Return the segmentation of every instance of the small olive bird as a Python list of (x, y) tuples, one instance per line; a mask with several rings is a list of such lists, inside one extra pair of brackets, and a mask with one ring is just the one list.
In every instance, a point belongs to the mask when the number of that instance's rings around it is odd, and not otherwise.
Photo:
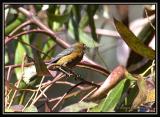
[(64, 50), (57, 55), (53, 58), (52, 58), (50, 62), (49, 62), (47, 67), (50, 69), (51, 68), (57, 68), (56, 66), (60, 67), (64, 67), (71, 68), (73, 67), (82, 60), (84, 54), (85, 48), (85, 44), (84, 44), (80, 42), (73, 44), (72, 46)]

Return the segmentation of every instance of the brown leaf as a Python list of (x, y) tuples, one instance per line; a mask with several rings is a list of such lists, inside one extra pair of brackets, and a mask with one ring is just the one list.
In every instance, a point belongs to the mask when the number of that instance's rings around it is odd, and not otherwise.
[(147, 89), (146, 80), (145, 82), (144, 78), (139, 75), (137, 77), (138, 80), (137, 81), (138, 88), (139, 90), (137, 95), (132, 104), (131, 110), (135, 109), (145, 102), (147, 98), (147, 91), (148, 93)]
[(155, 59), (155, 51), (152, 49), (146, 46), (140, 39), (135, 36), (133, 32), (128, 29), (124, 24), (115, 19), (114, 18), (114, 23), (118, 32), (121, 36), (122, 38), (131, 49), (135, 52), (144, 57), (148, 58), (152, 60)]

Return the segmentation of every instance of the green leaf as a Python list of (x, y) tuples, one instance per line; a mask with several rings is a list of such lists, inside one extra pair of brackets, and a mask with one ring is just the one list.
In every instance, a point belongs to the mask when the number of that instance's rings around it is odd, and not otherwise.
[(9, 61), (9, 58), (7, 50), (5, 48), (5, 63), (6, 65)]
[[(155, 31), (151, 25), (149, 21), (143, 28), (140, 33), (139, 33), (137, 37), (143, 42), (145, 42), (151, 39), (152, 38), (153, 38), (154, 33), (155, 35)], [(154, 17), (151, 21), (151, 22), (155, 27), (155, 19)]]
[(72, 6), (65, 7), (65, 10), (62, 14), (61, 11), (60, 7), (61, 9), (61, 7), (57, 5), (58, 6), (51, 6), (50, 4), (48, 11), (47, 9), (47, 13), (49, 20), (49, 25), (51, 29), (52, 27), (52, 29), (57, 31), (61, 28), (64, 23), (68, 22), (69, 18), (70, 18), (70, 14), (72, 7)]
[(99, 103), (98, 106), (95, 107), (90, 110), (90, 112), (113, 112), (116, 106), (120, 100), (120, 99), (122, 95), (125, 84), (125, 83), (127, 79), (124, 79), (118, 83), (117, 86), (116, 86), (109, 92), (108, 96)]
[(58, 22), (62, 24), (68, 21), (70, 16), (70, 14), (58, 15), (56, 15), (52, 14), (52, 16), (55, 22)]
[[(16, 49), (15, 54), (15, 64), (21, 64), (22, 62), (22, 58), (26, 52), (26, 50), (24, 48), (23, 44), (22, 44), (19, 42)], [(22, 72), (21, 68), (15, 68), (15, 72), (18, 80), (19, 78), (20, 80)]]
[[(14, 63), (17, 64), (21, 64), (22, 62), (22, 58), (25, 54), (26, 53), (30, 56), (32, 56), (31, 49), (30, 47), (26, 45), (21, 43), (22, 42), (18, 42), (17, 47), (15, 53), (15, 59)], [(18, 80), (21, 76), (22, 72), (21, 68), (15, 68), (15, 72)], [(22, 41), (23, 41), (29, 44), (29, 40), (28, 36), (24, 35), (22, 37)]]
[[(132, 80), (131, 84), (132, 83), (133, 86), (129, 88), (129, 92), (127, 97), (126, 98), (126, 102), (125, 106), (128, 107), (132, 107), (131, 106), (134, 100), (138, 93), (138, 89), (137, 85), (133, 85), (134, 84)], [(129, 109), (130, 108), (128, 108), (128, 109)]]
[(37, 107), (33, 105), (34, 106), (30, 106), (25, 109), (24, 112), (38, 112)]
[(99, 6), (97, 5), (88, 5), (87, 8), (87, 12), (90, 12), (90, 15), (93, 16), (96, 12)]
[[(92, 48), (97, 47), (100, 45), (95, 41), (88, 35), (79, 28), (79, 30), (78, 28), (79, 34), (80, 42), (83, 42), (87, 47)], [(74, 34), (73, 27), (71, 21), (69, 23), (69, 28), (68, 32), (70, 36), (74, 39), (75, 39)]]
[(80, 21), (79, 26), (82, 30), (83, 29), (88, 25), (89, 19), (88, 15), (86, 14), (87, 15), (83, 15)]
[(22, 58), (26, 52), (26, 51), (23, 44), (19, 42), (16, 49), (15, 56), (15, 64), (21, 64), (22, 60)]
[(48, 56), (43, 55), (41, 56), (48, 59), (52, 59), (47, 56), (53, 57), (51, 56), (53, 55), (55, 51), (53, 50), (54, 48), (52, 47), (54, 47), (56, 43), (51, 39), (51, 38), (50, 36), (47, 40), (47, 41), (44, 46), (43, 48), (43, 52), (47, 54)]
[(91, 108), (97, 105), (96, 103), (90, 102), (82, 102), (84, 101), (80, 102), (75, 104), (73, 104), (62, 109), (60, 112), (78, 112), (84, 109), (86, 109)]
[(34, 62), (36, 69), (37, 75), (41, 75), (40, 76), (47, 74), (45, 73), (48, 73), (48, 71), (45, 64), (42, 59), (41, 57), (41, 53), (37, 50), (38, 49), (40, 50), (42, 50), (44, 41), (43, 42), (44, 36), (45, 35), (39, 34), (35, 35), (37, 37), (35, 38), (36, 40), (35, 46), (37, 49), (35, 49), (33, 48), (32, 52), (33, 50), (33, 54)]
[(86, 46), (92, 48), (97, 47), (100, 45), (95, 41), (91, 38), (91, 37), (81, 30), (79, 28), (80, 41), (84, 43)]
[(117, 31), (118, 31), (122, 38), (127, 44), (131, 49), (140, 55), (144, 57), (148, 58), (152, 60), (155, 59), (155, 51), (152, 49), (148, 47), (142, 42), (141, 41), (141, 40), (134, 35), (133, 32), (132, 32), (122, 23), (115, 19), (114, 18), (114, 23), (116, 27)]
[(129, 72), (125, 72), (125, 78), (126, 78), (132, 81), (136, 81), (138, 79), (136, 78), (131, 74)]
[(18, 26), (24, 22), (26, 17), (21, 13), (19, 13), (17, 19), (6, 27), (5, 30), (5, 35), (7, 35), (11, 32)]
[(49, 17), (52, 21), (58, 22), (62, 24), (68, 21), (69, 17), (70, 17), (70, 13), (72, 9), (72, 6), (70, 6), (66, 7), (64, 12), (62, 13), (60, 13), (60, 7), (58, 6), (49, 6), (49, 8), (47, 12)]
[(89, 18), (89, 24), (91, 31), (92, 38), (97, 42), (99, 42), (96, 32), (95, 22), (93, 16), (94, 18), (94, 15), (96, 12), (98, 8), (98, 5), (90, 5), (87, 7), (87, 11)]
[(37, 12), (41, 10), (43, 5), (39, 4), (35, 4), (35, 8)]
[(27, 86), (26, 82), (23, 80), (21, 80), (19, 85), (18, 88), (23, 89), (25, 89)]

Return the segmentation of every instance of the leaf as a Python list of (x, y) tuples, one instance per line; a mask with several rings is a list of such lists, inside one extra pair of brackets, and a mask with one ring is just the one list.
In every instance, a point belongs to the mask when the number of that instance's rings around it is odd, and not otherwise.
[[(32, 56), (31, 49), (31, 48), (26, 45), (25, 45), (20, 42), (18, 42), (17, 47), (15, 53), (15, 59), (14, 63), (17, 64), (21, 64), (22, 62), (22, 58), (26, 52), (29, 56)], [(18, 80), (21, 76), (22, 71), (21, 68), (15, 68), (15, 72), (16, 74)], [(29, 44), (29, 40), (28, 36), (24, 35), (22, 37), (22, 41), (23, 41)]]
[(87, 12), (90, 12), (90, 15), (93, 16), (96, 12), (99, 6), (97, 5), (88, 5), (87, 8)]
[[(128, 107), (128, 111), (129, 110), (134, 100), (138, 93), (138, 86), (136, 85), (134, 86), (129, 88), (129, 90), (128, 94), (126, 98), (126, 101), (125, 106)], [(131, 81), (131, 84), (133, 84), (133, 81)]]
[[(26, 54), (26, 50), (24, 48), (23, 44), (22, 44), (19, 42), (16, 49), (15, 56), (15, 64), (21, 64), (22, 62), (22, 58), (24, 55), (25, 52)], [(15, 72), (18, 80), (19, 79), (20, 79), (22, 71), (21, 68), (15, 68)]]
[(146, 82), (143, 77), (139, 76), (137, 76), (138, 78), (137, 82), (138, 88), (139, 90), (137, 95), (132, 104), (131, 110), (135, 109), (146, 101), (147, 97), (147, 87)]
[[(48, 55), (48, 56), (45, 56), (47, 55), (43, 55), (40, 57), (43, 57), (45, 59), (51, 59), (51, 58), (55, 51), (53, 50), (53, 46), (54, 47), (56, 43), (49, 37), (47, 40), (47, 41), (44, 46), (43, 48), (43, 52), (47, 54)], [(50, 57), (49, 56), (48, 58), (49, 55)]]
[(87, 11), (89, 18), (89, 25), (91, 30), (91, 34), (94, 41), (95, 40), (96, 42), (100, 42), (99, 41), (97, 37), (95, 23), (94, 18), (93, 18), (96, 11), (98, 7), (96, 4), (96, 6), (94, 5), (90, 5), (87, 7)]
[(38, 112), (37, 107), (33, 105), (34, 106), (30, 106), (25, 109), (24, 112)]
[(40, 54), (37, 50), (33, 50), (34, 62), (36, 69), (37, 75), (42, 76), (48, 73), (47, 67), (41, 58)]
[(113, 112), (120, 99), (122, 95), (125, 83), (127, 79), (124, 79), (118, 83), (117, 86), (114, 87), (110, 92), (107, 97), (100, 102), (99, 105), (91, 109), (90, 112)]
[(5, 48), (5, 64), (9, 63), (9, 57), (8, 52)]
[(136, 81), (138, 79), (136, 78), (131, 74), (129, 72), (125, 71), (125, 78), (126, 78), (132, 81)]
[[(138, 35), (138, 38), (143, 42), (145, 42), (151, 39), (153, 36), (155, 32), (155, 31), (151, 25), (149, 21), (143, 28)], [(155, 18), (151, 20), (151, 22), (154, 26), (155, 25)]]
[[(79, 30), (78, 28), (79, 34), (80, 42), (83, 42), (87, 47), (92, 48), (97, 47), (100, 45), (95, 41), (88, 35), (79, 28)], [(74, 39), (75, 39), (73, 30), (73, 26), (70, 20), (69, 24), (69, 28), (68, 32), (70, 36)]]
[[(147, 84), (147, 98), (146, 100), (145, 103), (155, 102), (156, 99), (155, 99), (155, 81), (154, 81), (154, 78), (153, 78), (155, 74), (154, 74), (155, 70), (154, 71), (152, 71), (151, 75), (152, 77), (150, 77), (146, 79), (146, 84)], [(153, 75), (153, 76), (152, 75)]]
[(79, 29), (80, 41), (84, 43), (86, 46), (92, 48), (100, 46), (99, 45), (96, 41), (95, 41), (89, 36), (84, 32), (83, 31)]
[(23, 80), (21, 80), (19, 85), (18, 88), (23, 89), (25, 89), (27, 86), (26, 82)]
[(72, 9), (72, 6), (70, 5), (66, 7), (65, 7), (65, 11), (62, 13), (61, 11), (63, 10), (60, 10), (64, 8), (61, 8), (65, 6), (63, 6), (53, 5), (55, 6), (50, 5), (48, 10), (47, 11), (48, 19), (50, 28), (51, 28), (56, 31), (59, 31), (63, 24), (67, 22), (68, 22), (68, 21), (70, 17), (70, 13)]
[(98, 104), (91, 102), (82, 102), (84, 101), (80, 102), (75, 104), (73, 104), (62, 109), (60, 112), (78, 112), (84, 109), (87, 109), (95, 106)]
[(18, 26), (23, 23), (23, 20), (24, 22), (26, 17), (21, 13), (19, 13), (17, 19), (8, 25), (5, 29), (5, 35), (7, 35), (11, 32)]
[(52, 17), (55, 19), (53, 20), (62, 24), (68, 21), (70, 16), (70, 14), (68, 13), (66, 14), (60, 15), (56, 15), (52, 14)]
[(87, 15), (83, 15), (80, 21), (79, 26), (82, 30), (83, 29), (88, 25), (89, 19), (88, 15), (86, 14)]
[[(37, 75), (42, 76), (48, 73), (47, 67), (46, 66), (41, 57), (41, 53), (36, 49), (31, 50), (33, 51), (34, 64), (35, 64)], [(40, 50), (42, 50), (42, 47), (44, 46), (42, 46), (44, 42), (43, 41), (43, 37), (44, 39), (43, 35), (39, 34), (37, 35), (35, 35), (37, 40), (36, 41), (34, 45), (36, 45), (34, 46)]]
[[(55, 12), (54, 14), (53, 11), (54, 11), (54, 8), (51, 8), (51, 6), (49, 7), (49, 10), (48, 10), (48, 16), (49, 16), (49, 18), (51, 18), (51, 20), (55, 21), (55, 22), (59, 22), (60, 24), (62, 24), (66, 22), (69, 20), (69, 17), (70, 17), (70, 13), (72, 9), (72, 6), (68, 6), (65, 10), (63, 14), (61, 14), (60, 12)], [(55, 11), (59, 11), (60, 9), (58, 7), (55, 9)], [(50, 11), (50, 9), (53, 9)], [(53, 7), (53, 6), (52, 7)]]
[(147, 96), (147, 100), (146, 98), (145, 103), (154, 102), (155, 100), (155, 89), (150, 89), (152, 90), (148, 90)]
[(114, 18), (114, 23), (116, 27), (117, 31), (118, 31), (122, 38), (127, 44), (131, 49), (140, 55), (144, 57), (148, 58), (152, 60), (155, 59), (155, 51), (152, 49), (148, 47), (143, 43), (141, 42), (139, 38), (136, 37), (133, 33), (134, 32), (132, 32), (122, 23), (115, 19)]

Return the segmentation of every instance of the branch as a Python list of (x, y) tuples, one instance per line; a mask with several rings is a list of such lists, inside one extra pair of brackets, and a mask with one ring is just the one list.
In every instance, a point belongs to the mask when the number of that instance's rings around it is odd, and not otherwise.
[[(32, 13), (31, 13), (25, 9), (21, 7), (19, 7), (18, 10), (28, 17), (30, 20), (33, 20), (31, 21), (42, 29), (46, 31), (51, 37), (55, 37), (53, 38), (55, 42), (56, 41), (61, 47), (66, 48), (70, 47), (70, 45), (61, 38), (62, 37), (57, 36), (55, 32), (54, 32), (46, 26)], [(89, 63), (89, 64), (93, 64), (93, 65), (97, 66), (102, 69), (106, 69), (104, 68), (98, 64), (88, 58), (89, 57), (84, 56), (83, 59), (85, 61)], [(108, 72), (109, 74), (109, 71)]]

